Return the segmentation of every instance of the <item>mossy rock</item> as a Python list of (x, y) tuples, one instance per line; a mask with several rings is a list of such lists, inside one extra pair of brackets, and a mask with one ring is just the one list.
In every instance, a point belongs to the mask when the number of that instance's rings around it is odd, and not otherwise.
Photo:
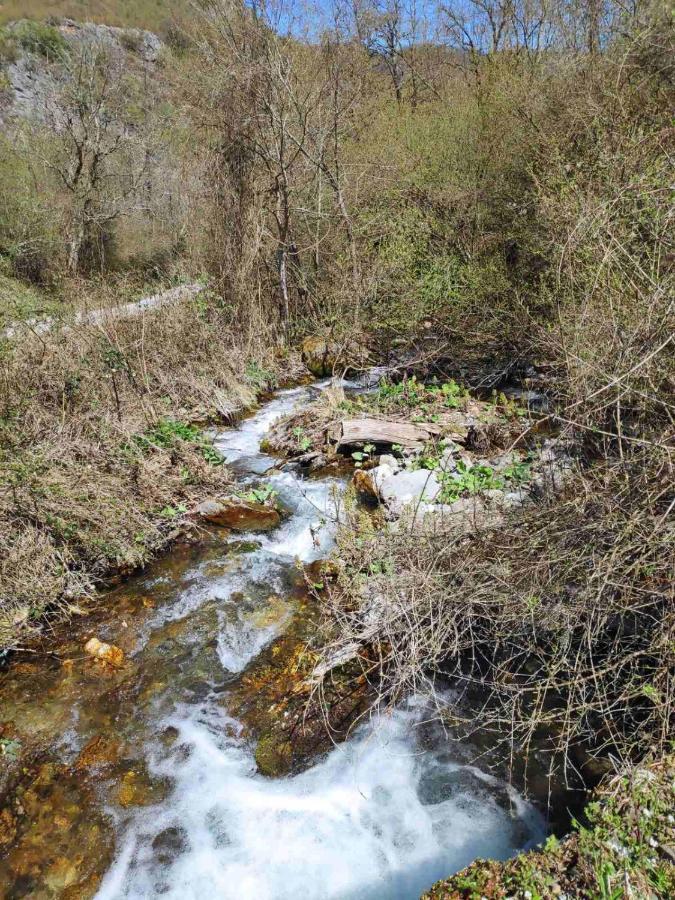
[(303, 362), (312, 374), (318, 377), (324, 377), (332, 374), (338, 362), (339, 349), (337, 345), (319, 336), (310, 336), (303, 341), (301, 349)]
[(261, 774), (270, 777), (277, 777), (286, 774), (290, 771), (292, 760), (292, 747), (289, 741), (278, 735), (266, 734), (259, 739), (255, 753), (255, 758), (258, 770)]

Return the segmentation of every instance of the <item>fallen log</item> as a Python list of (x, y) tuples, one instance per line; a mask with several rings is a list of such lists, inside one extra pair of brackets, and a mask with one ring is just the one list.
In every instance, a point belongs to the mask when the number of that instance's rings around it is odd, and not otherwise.
[(370, 418), (348, 419), (342, 422), (341, 431), (338, 441), (338, 447), (370, 443), (377, 445), (397, 445), (410, 449), (420, 449), (433, 437), (439, 435), (443, 429), (438, 425), (429, 423), (419, 424)]

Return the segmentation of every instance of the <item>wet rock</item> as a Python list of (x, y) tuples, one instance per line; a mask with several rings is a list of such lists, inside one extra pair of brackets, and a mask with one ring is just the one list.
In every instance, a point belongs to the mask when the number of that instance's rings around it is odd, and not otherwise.
[(14, 843), (17, 835), (17, 825), (16, 818), (8, 808), (0, 809), (0, 849), (6, 848)]
[(354, 487), (358, 493), (366, 497), (374, 499), (380, 499), (376, 485), (370, 472), (362, 469), (357, 469), (354, 474), (352, 481)]
[(163, 865), (168, 865), (178, 856), (188, 848), (189, 844), (187, 832), (181, 827), (174, 826), (165, 829), (155, 836), (152, 842), (152, 847), (156, 861)]
[(292, 744), (280, 736), (271, 733), (262, 736), (258, 742), (255, 753), (255, 758), (258, 770), (262, 774), (269, 777), (277, 777), (286, 773), (290, 770), (292, 761)]
[(120, 750), (120, 743), (114, 738), (99, 734), (94, 736), (85, 746), (82, 750), (75, 764), (76, 770), (86, 770), (92, 768), (100, 768), (109, 766), (118, 761)]
[(87, 654), (97, 660), (113, 667), (117, 668), (123, 665), (124, 661), (124, 653), (120, 648), (110, 644), (101, 641), (97, 638), (93, 636), (85, 645), (84, 649)]
[(117, 792), (117, 801), (123, 808), (148, 806), (162, 802), (168, 794), (170, 789), (170, 784), (167, 779), (153, 780), (144, 769), (140, 768), (127, 771), (122, 779)]
[(203, 520), (219, 527), (225, 527), (238, 532), (252, 532), (265, 531), (275, 528), (280, 522), (279, 512), (273, 507), (258, 503), (233, 498), (226, 500), (208, 500), (201, 503), (197, 508), (196, 513)]
[(330, 376), (338, 362), (340, 349), (337, 344), (319, 336), (309, 336), (303, 342), (301, 348), (302, 360), (311, 373), (318, 377)]

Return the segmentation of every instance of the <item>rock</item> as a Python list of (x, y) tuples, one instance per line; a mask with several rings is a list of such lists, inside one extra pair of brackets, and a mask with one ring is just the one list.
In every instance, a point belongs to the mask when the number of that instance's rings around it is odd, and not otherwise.
[(481, 423), (477, 423), (470, 426), (466, 439), (466, 445), (467, 449), (479, 453), (487, 453), (494, 448), (503, 448), (508, 443), (508, 434), (506, 434), (506, 430), (495, 423), (485, 424)]
[(413, 531), (421, 533), (469, 532), (489, 524), (496, 524), (501, 518), (500, 513), (495, 511), (489, 512), (482, 500), (477, 497), (466, 497), (458, 500), (451, 504), (421, 504), (413, 523)]
[(122, 808), (137, 807), (144, 807), (162, 802), (169, 793), (171, 786), (169, 779), (152, 779), (144, 769), (130, 770), (125, 773), (117, 790), (117, 801)]
[(124, 653), (120, 648), (110, 644), (101, 641), (97, 638), (93, 636), (85, 645), (84, 649), (86, 653), (95, 659), (103, 662), (114, 667), (120, 667), (124, 662)]
[(387, 466), (394, 472), (398, 471), (401, 467), (398, 459), (392, 455), (384, 454), (379, 457), (379, 466)]
[(439, 463), (439, 470), (444, 473), (448, 473), (456, 471), (458, 458), (457, 452), (457, 448), (453, 446), (452, 448), (447, 448), (442, 454)]
[(11, 846), (15, 840), (18, 832), (16, 818), (12, 813), (9, 808), (5, 807), (0, 812), (0, 848), (5, 848)]
[(102, 768), (112, 765), (118, 761), (120, 752), (120, 743), (114, 738), (99, 734), (93, 737), (85, 746), (80, 753), (75, 764), (75, 769), (79, 771)]
[(203, 502), (197, 507), (196, 514), (205, 521), (220, 527), (225, 527), (238, 532), (250, 532), (265, 531), (275, 528), (280, 522), (280, 514), (275, 508), (262, 504), (235, 498), (225, 500), (208, 500)]
[(378, 491), (373, 479), (371, 472), (359, 469), (354, 472), (352, 483), (358, 493), (370, 498), (379, 499)]
[(503, 504), (505, 508), (517, 508), (525, 504), (527, 496), (521, 491), (506, 492), (503, 499)]
[(303, 362), (312, 374), (318, 377), (330, 376), (338, 362), (339, 350), (338, 345), (319, 336), (309, 336), (303, 342), (301, 348)]
[[(422, 501), (433, 502), (441, 492), (441, 486), (433, 472), (423, 469), (417, 470), (407, 470), (389, 475), (375, 482), (380, 496), (389, 511), (395, 515), (399, 515), (407, 505), (416, 506)], [(373, 474), (378, 470), (373, 470)]]
[(502, 472), (510, 466), (515, 464), (521, 461), (521, 457), (520, 454), (513, 452), (506, 452), (492, 459), (490, 463), (489, 463), (496, 473)]
[(291, 769), (292, 755), (292, 745), (282, 737), (270, 733), (262, 736), (258, 742), (255, 753), (255, 758), (258, 770), (261, 774), (270, 777), (277, 777), (286, 773)]
[(564, 457), (555, 460), (554, 462), (545, 464), (544, 468), (533, 477), (530, 484), (531, 493), (536, 497), (542, 497), (549, 493), (559, 493), (573, 476), (575, 465), (574, 461), (568, 457)]

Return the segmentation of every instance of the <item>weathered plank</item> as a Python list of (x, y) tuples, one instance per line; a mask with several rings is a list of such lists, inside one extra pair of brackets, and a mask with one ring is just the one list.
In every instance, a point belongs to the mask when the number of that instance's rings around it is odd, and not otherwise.
[(406, 448), (418, 448), (424, 445), (431, 437), (440, 434), (441, 427), (434, 424), (418, 424), (369, 418), (348, 419), (342, 422), (341, 434), (339, 440), (339, 446), (358, 445), (368, 443), (379, 445), (392, 445), (397, 444)]

